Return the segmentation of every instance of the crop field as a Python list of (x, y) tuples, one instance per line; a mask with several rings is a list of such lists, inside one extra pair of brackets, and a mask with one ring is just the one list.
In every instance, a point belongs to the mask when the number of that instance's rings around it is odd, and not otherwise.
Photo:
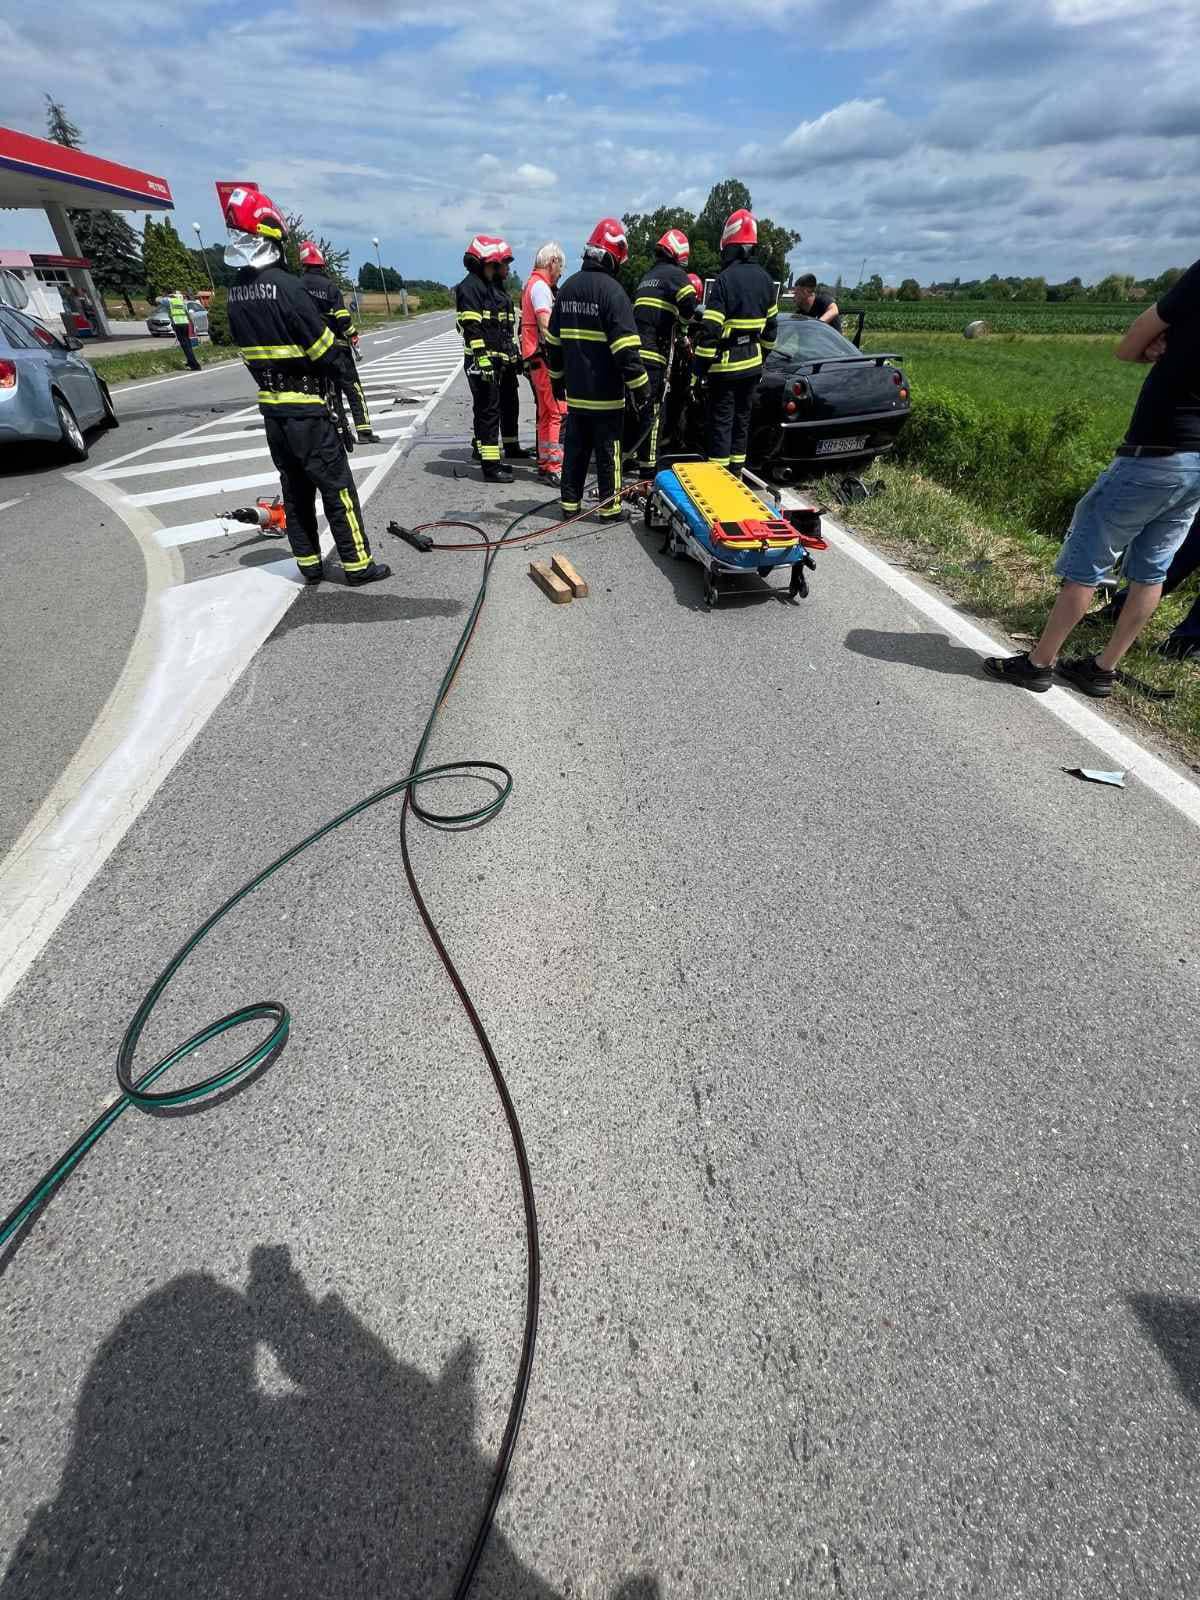
[(1133, 302), (1103, 304), (1086, 301), (1058, 303), (986, 301), (976, 302), (929, 299), (911, 302), (892, 300), (856, 303), (848, 292), (842, 299), (843, 310), (851, 306), (865, 310), (869, 327), (882, 331), (947, 332), (961, 333), (968, 323), (979, 319), (987, 322), (993, 333), (1102, 335), (1122, 333), (1143, 306)]
[(996, 337), (968, 340), (957, 334), (879, 329), (869, 314), (863, 340), (863, 350), (893, 350), (900, 354), (916, 399), (933, 387), (953, 390), (986, 409), (1057, 411), (1068, 405), (1084, 406), (1090, 414), (1083, 431), (1106, 449), (1120, 442), (1147, 368), (1114, 360), (1115, 337)]

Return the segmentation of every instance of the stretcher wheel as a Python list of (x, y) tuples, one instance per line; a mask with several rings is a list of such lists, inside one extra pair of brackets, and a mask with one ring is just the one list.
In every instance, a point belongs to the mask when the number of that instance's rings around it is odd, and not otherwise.
[(704, 595), (705, 605), (711, 609), (716, 607), (719, 599), (719, 590), (717, 584), (711, 574), (706, 573)]
[(647, 530), (652, 530), (655, 525), (652, 513), (652, 496), (647, 496), (644, 503), (643, 510), (643, 516), (644, 524)]

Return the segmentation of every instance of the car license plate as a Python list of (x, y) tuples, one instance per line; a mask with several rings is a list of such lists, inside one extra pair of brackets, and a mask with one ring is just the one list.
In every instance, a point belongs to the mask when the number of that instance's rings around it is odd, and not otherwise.
[(865, 449), (867, 442), (867, 435), (818, 440), (816, 453), (820, 455), (827, 455), (859, 452)]

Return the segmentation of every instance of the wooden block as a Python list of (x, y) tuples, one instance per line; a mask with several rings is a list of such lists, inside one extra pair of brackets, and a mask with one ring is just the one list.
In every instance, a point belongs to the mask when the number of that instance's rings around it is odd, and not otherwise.
[(551, 564), (554, 571), (570, 588), (575, 598), (586, 598), (589, 592), (587, 583), (582, 580), (570, 561), (564, 556), (557, 553), (553, 555)]
[(530, 563), (529, 574), (547, 596), (556, 604), (567, 604), (573, 599), (572, 589), (558, 577), (544, 560)]

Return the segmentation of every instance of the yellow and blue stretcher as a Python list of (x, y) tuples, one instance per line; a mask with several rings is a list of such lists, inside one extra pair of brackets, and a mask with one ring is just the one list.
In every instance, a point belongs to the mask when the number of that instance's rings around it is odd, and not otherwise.
[(803, 598), (808, 592), (806, 570), (816, 569), (811, 552), (828, 548), (821, 535), (820, 512), (813, 506), (783, 511), (773, 502), (759, 494), (723, 466), (701, 461), (679, 462), (656, 475), (645, 507), (646, 526), (664, 530), (662, 552), (695, 560), (705, 571), (704, 602), (711, 607), (718, 603), (720, 577), (756, 574), (768, 580), (776, 568), (790, 567), (789, 599)]

